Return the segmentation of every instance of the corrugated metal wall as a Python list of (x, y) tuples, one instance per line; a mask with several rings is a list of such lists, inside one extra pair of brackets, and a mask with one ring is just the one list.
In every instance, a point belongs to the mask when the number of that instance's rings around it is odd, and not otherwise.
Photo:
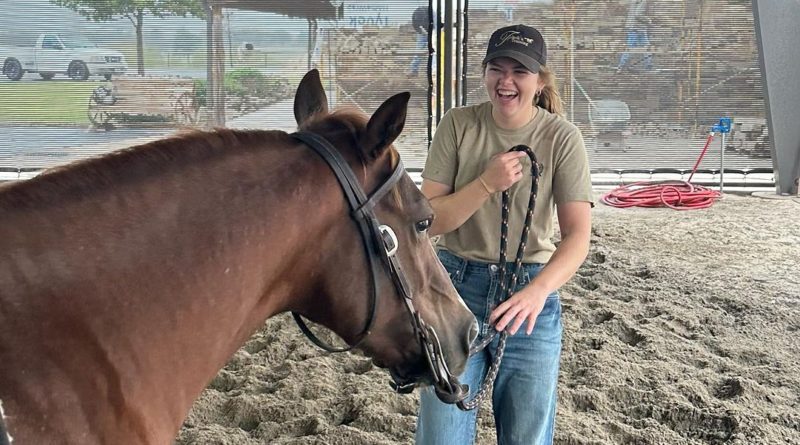
[[(512, 23), (524, 23), (540, 28), (549, 45), (549, 64), (558, 76), (569, 119), (582, 128), (595, 172), (662, 168), (691, 169), (709, 127), (724, 115), (734, 117), (734, 133), (728, 140), (724, 166), (737, 169), (771, 168), (751, 3), (743, 0), (649, 0), (638, 6), (640, 0), (474, 0), (461, 3), (468, 7), (466, 101), (469, 105), (486, 99), (479, 72), (487, 38), (493, 29)], [(59, 33), (123, 55), (129, 67), (126, 76), (113, 75), (110, 82), (97, 75), (77, 81), (58, 73), (51, 81), (29, 72), (20, 80), (0, 79), (0, 167), (8, 178), (20, 170), (36, 170), (169, 134), (186, 126), (204, 127), (206, 120), (207, 26), (203, 18), (143, 15), (143, 66), (148, 80), (126, 79), (137, 74), (139, 60), (135, 27), (118, 13), (112, 20), (93, 22), (48, 0), (10, 0), (0, 14), (0, 60), (30, 51), (40, 33)], [(428, 143), (429, 82), (426, 74), (428, 57), (411, 25), (412, 12), (429, 1), (335, 0), (338, 20), (319, 20), (238, 9), (224, 8), (222, 18), (225, 52), (226, 126), (293, 130), (291, 106), (295, 86), (310, 66), (319, 68), (333, 106), (349, 105), (371, 113), (384, 99), (400, 91), (412, 92), (409, 121), (398, 144), (408, 168), (419, 169), (423, 166)], [(702, 165), (710, 169), (719, 168), (719, 141)], [(598, 122), (614, 109), (630, 112), (610, 115), (620, 121), (610, 129)], [(417, 74), (410, 72), (415, 55), (422, 60)]]

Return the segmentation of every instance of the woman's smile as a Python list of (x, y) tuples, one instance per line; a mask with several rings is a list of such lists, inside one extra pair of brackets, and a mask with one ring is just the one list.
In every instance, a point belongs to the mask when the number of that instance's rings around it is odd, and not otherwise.
[(496, 124), (502, 128), (512, 129), (521, 127), (529, 122), (533, 115), (534, 111), (533, 105), (536, 92), (542, 87), (539, 75), (530, 71), (515, 60), (507, 57), (499, 57), (487, 63), (484, 76), (485, 86), (493, 106), (493, 115)]

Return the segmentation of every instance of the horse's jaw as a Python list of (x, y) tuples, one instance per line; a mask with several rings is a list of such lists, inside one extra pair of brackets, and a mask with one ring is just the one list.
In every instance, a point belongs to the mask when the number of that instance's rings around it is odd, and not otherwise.
[(469, 393), (469, 385), (461, 384), (456, 377), (450, 376), (447, 381), (434, 381), (427, 374), (417, 379), (409, 379), (399, 375), (391, 369), (390, 374), (392, 378), (390, 385), (395, 392), (402, 394), (408, 394), (418, 387), (423, 387), (432, 386), (437, 396), (443, 403), (452, 404), (465, 400)]

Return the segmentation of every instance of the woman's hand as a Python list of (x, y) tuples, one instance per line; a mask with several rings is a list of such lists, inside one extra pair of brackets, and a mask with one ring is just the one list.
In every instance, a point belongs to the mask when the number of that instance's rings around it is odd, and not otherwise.
[(506, 190), (523, 178), (523, 166), (520, 159), (527, 156), (526, 152), (518, 151), (501, 153), (493, 156), (483, 173), (478, 177), (490, 193), (501, 192)]
[(529, 336), (533, 331), (536, 319), (542, 310), (546, 301), (548, 294), (545, 292), (537, 290), (528, 286), (513, 295), (512, 297), (498, 305), (492, 312), (490, 316), (490, 323), (494, 323), (495, 329), (499, 332), (505, 330), (511, 335), (515, 335), (523, 323), (527, 321), (526, 332)]

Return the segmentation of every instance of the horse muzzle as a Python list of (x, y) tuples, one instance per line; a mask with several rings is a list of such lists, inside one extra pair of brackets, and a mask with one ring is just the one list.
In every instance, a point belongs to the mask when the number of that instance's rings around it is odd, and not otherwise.
[(456, 376), (451, 373), (447, 364), (437, 335), (432, 326), (426, 326), (427, 330), (427, 341), (423, 342), (423, 346), (433, 379), (433, 385), (436, 395), (443, 403), (454, 404), (465, 399), (468, 395), (469, 391), (469, 386), (465, 384), (461, 384)]
[(444, 403), (454, 404), (465, 399), (469, 392), (469, 386), (459, 382), (457, 377), (451, 373), (445, 359), (438, 336), (432, 327), (424, 323), (420, 323), (419, 341), (422, 348), (429, 373), (416, 377), (404, 376), (390, 369), (392, 380), (389, 385), (397, 392), (403, 394), (411, 393), (417, 386), (428, 383), (432, 385), (438, 398)]
[(469, 386), (465, 384), (461, 384), (454, 376), (444, 385), (434, 385), (435, 393), (441, 402), (448, 404), (454, 404), (466, 399), (469, 393)]
[(399, 376), (395, 373), (390, 371), (392, 379), (389, 383), (393, 390), (400, 394), (409, 394), (417, 387), (427, 383), (432, 385), (437, 396), (443, 403), (450, 404), (454, 404), (463, 400), (469, 395), (469, 386), (465, 384), (461, 384), (455, 377), (450, 376), (445, 380), (439, 380), (435, 382), (429, 382), (428, 379), (408, 379)]

